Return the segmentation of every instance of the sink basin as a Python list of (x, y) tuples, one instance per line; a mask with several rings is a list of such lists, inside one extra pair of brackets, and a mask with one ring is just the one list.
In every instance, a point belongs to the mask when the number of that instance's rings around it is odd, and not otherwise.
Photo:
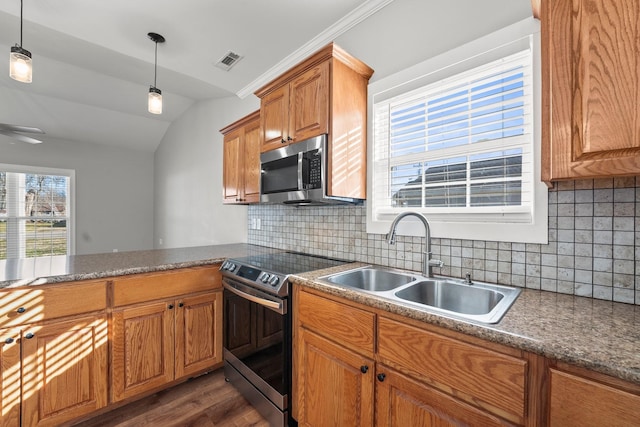
[(328, 282), (372, 292), (380, 292), (389, 291), (418, 280), (417, 276), (409, 274), (387, 269), (371, 267), (357, 269), (320, 278)]
[(455, 316), (487, 323), (496, 323), (501, 319), (520, 293), (520, 289), (503, 286), (479, 283), (468, 284), (452, 280), (423, 280), (395, 292), (394, 297), (402, 301), (417, 305), (430, 307)]
[(481, 315), (489, 313), (504, 298), (504, 294), (497, 291), (480, 287), (456, 284), (445, 281), (422, 281), (405, 288), (395, 293), (398, 298), (412, 302), (427, 305), (462, 314)]

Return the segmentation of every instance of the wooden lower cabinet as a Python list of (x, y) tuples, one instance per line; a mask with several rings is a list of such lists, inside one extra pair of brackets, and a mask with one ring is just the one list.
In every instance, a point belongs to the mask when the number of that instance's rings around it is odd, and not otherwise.
[(115, 402), (151, 391), (175, 380), (206, 369), (222, 362), (221, 330), (222, 326), (222, 291), (215, 291), (202, 294), (190, 295), (175, 299), (114, 309), (113, 315), (112, 382), (112, 400)]
[(113, 329), (113, 343), (111, 359), (112, 373), (112, 400), (117, 401), (134, 396), (159, 387), (173, 380), (174, 376), (174, 302), (163, 301), (150, 304), (114, 310), (112, 319)]
[(627, 384), (621, 381), (599, 376), (585, 371), (578, 375), (556, 369), (549, 369), (550, 383), (549, 404), (549, 419), (548, 426), (553, 427), (578, 426), (583, 427), (598, 427), (602, 426), (615, 427), (625, 427), (638, 426), (640, 422), (640, 387)]
[(432, 426), (436, 427), (473, 426), (505, 426), (505, 421), (463, 402), (459, 401), (444, 393), (415, 380), (391, 368), (377, 364), (375, 398), (376, 407), (375, 411), (376, 427), (400, 426)]
[(304, 328), (298, 331), (296, 342), (298, 349), (298, 370), (297, 374), (298, 388), (298, 421), (301, 426), (359, 426), (364, 427), (373, 425), (374, 361), (336, 344)]
[(23, 329), (21, 341), (22, 361), (22, 426), (57, 426), (62, 423), (90, 413), (106, 406), (108, 394), (108, 368), (107, 364), (108, 344), (108, 325), (106, 314), (31, 326)]
[(0, 427), (20, 427), (22, 371), (21, 373), (21, 330), (17, 328), (0, 329)]
[(423, 329), (421, 323), (387, 317), (384, 313), (335, 297), (325, 297), (320, 293), (294, 287), (294, 404), (293, 413), (299, 423), (305, 426), (340, 425), (351, 426), (463, 426), (534, 425), (526, 416), (527, 361), (518, 357), (519, 350), (504, 349), (505, 353), (460, 340), (437, 328)]
[(222, 292), (210, 292), (205, 294), (185, 297), (177, 301), (176, 316), (175, 378), (181, 378), (204, 370), (222, 362)]

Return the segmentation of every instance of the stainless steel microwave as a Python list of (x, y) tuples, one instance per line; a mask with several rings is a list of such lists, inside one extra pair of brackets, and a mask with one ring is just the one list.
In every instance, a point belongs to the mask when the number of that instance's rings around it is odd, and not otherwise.
[(326, 190), (327, 176), (327, 134), (318, 136), (277, 149), (262, 153), (260, 157), (261, 162), (260, 199), (261, 203), (280, 203), (296, 205), (345, 204), (362, 203), (360, 199), (327, 196)]

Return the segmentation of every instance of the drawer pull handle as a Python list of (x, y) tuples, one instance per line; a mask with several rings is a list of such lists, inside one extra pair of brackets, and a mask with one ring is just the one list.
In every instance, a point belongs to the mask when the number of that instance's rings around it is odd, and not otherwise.
[(35, 335), (32, 333), (27, 333), (25, 336), (26, 339), (32, 339)]
[(8, 344), (10, 344), (14, 342), (14, 339), (12, 338), (7, 338), (6, 340), (5, 338), (5, 343)]
[(360, 367), (360, 371), (364, 374), (368, 372), (369, 367), (365, 365), (364, 365)]
[(382, 373), (381, 373), (377, 375), (377, 379), (381, 382), (383, 382), (385, 379), (386, 378), (386, 374)]
[(23, 307), (21, 307), (16, 310), (18, 314), (19, 312), (20, 314), (26, 312), (26, 309)]

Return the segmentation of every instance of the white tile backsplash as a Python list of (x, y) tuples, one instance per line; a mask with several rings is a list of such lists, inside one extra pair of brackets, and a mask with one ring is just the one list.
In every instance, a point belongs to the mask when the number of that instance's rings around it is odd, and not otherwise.
[[(470, 271), (475, 279), (517, 286), (616, 301), (640, 305), (640, 250), (640, 178), (619, 178), (560, 182), (549, 194), (549, 243), (545, 245), (498, 241), (478, 241), (438, 238), (432, 239), (433, 256), (447, 263), (442, 269), (434, 268), (435, 273), (460, 277)], [(387, 245), (384, 235), (366, 234), (366, 210), (364, 206), (293, 207), (281, 205), (253, 205), (248, 207), (248, 243), (417, 271), (421, 269), (423, 238), (398, 236), (396, 245)], [(260, 230), (250, 226), (259, 219), (261, 223)]]

